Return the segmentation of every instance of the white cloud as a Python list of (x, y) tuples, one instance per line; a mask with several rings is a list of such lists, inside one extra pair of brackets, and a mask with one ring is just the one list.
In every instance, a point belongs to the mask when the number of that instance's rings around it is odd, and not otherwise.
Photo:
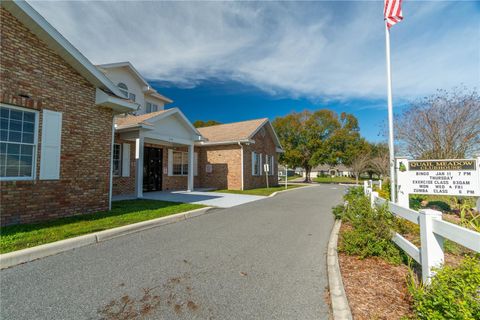
[[(129, 60), (149, 79), (171, 81), (183, 86), (192, 86), (205, 79), (232, 79), (253, 85), (271, 93), (316, 99), (376, 98), (385, 96), (385, 51), (381, 2), (122, 2), (32, 2), (33, 6), (95, 64)], [(448, 2), (405, 2), (404, 8), (405, 20), (392, 29), (392, 58), (395, 95), (408, 98), (430, 93), (437, 88), (449, 88), (462, 83), (470, 87), (480, 84), (480, 14), (475, 2), (452, 3)]]

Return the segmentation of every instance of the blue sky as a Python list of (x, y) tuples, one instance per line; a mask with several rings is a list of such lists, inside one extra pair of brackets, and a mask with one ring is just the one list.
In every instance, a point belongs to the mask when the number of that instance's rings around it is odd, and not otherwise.
[[(383, 140), (378, 134), (386, 118), (385, 52), (382, 1), (237, 2), (94, 1), (29, 1), (35, 8), (88, 58), (95, 64), (129, 61), (162, 93), (175, 101), (171, 106), (179, 106), (192, 121), (199, 119), (226, 122), (262, 117), (276, 118), (295, 110), (326, 108), (353, 113), (359, 118), (362, 134), (372, 141)], [(405, 0), (403, 9), (405, 20), (392, 28), (392, 67), (395, 111), (399, 112), (409, 101), (431, 94), (438, 88), (448, 89), (460, 85), (475, 89), (480, 82), (480, 1), (411, 1)]]

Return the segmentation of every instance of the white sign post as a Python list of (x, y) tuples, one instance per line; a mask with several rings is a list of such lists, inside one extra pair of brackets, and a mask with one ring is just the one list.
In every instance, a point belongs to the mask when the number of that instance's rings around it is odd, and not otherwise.
[(270, 164), (266, 163), (264, 165), (264, 170), (266, 178), (267, 190), (269, 187), (269, 181), (268, 177), (270, 169), (269, 171), (269, 165)]
[[(398, 191), (398, 204), (405, 207), (409, 207), (409, 194), (447, 195), (454, 196), (480, 196), (480, 171), (479, 167), (480, 161), (480, 156), (476, 159), (431, 160), (418, 160), (396, 159), (396, 163)], [(479, 205), (479, 201), (477, 201), (477, 210)]]

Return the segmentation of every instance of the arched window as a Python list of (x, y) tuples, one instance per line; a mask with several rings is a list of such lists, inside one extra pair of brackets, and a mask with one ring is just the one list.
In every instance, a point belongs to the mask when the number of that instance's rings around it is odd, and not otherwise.
[(127, 99), (129, 95), (128, 94), (128, 88), (126, 84), (122, 83), (118, 83), (118, 85), (117, 86)]

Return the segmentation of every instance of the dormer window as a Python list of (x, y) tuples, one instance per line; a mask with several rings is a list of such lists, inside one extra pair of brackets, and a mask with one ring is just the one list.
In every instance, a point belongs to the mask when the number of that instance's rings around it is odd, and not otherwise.
[(135, 94), (128, 91), (128, 88), (126, 84), (122, 83), (118, 83), (118, 85), (117, 86), (125, 97), (135, 102), (136, 98), (136, 96)]
[(127, 85), (123, 83), (119, 83), (117, 86), (125, 97), (128, 98), (129, 96), (128, 89)]
[(146, 102), (146, 113), (149, 113), (158, 111), (158, 105), (148, 102)]

